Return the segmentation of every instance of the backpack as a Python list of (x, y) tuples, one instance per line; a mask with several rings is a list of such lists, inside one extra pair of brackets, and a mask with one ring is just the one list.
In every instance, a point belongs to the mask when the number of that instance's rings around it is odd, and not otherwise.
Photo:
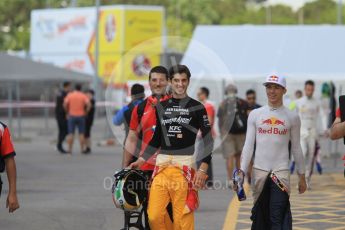
[(147, 99), (145, 99), (142, 103), (138, 104), (137, 115), (138, 113), (138, 119), (140, 123), (142, 117), (144, 113), (145, 108), (147, 103)]
[[(137, 111), (138, 118), (139, 124), (144, 113), (145, 108), (147, 103), (147, 99), (145, 99), (145, 100), (138, 104), (136, 104), (133, 102), (132, 102), (128, 104), (128, 108), (124, 113), (125, 123), (125, 127), (126, 137), (124, 140), (124, 146), (126, 141), (129, 131), (129, 127), (133, 110), (134, 110), (135, 106), (138, 106)], [(136, 157), (139, 152), (141, 148), (142, 140), (142, 132), (141, 130), (138, 136), (139, 141), (137, 142), (136, 151), (136, 152), (132, 160), (133, 163), (137, 158), (138, 157)]]
[[(236, 103), (232, 103), (231, 99), (226, 99), (223, 105), (223, 112), (226, 112), (223, 116), (225, 127), (229, 128), (231, 126), (230, 130), (229, 131), (230, 134), (242, 134), (246, 132), (247, 128), (247, 122), (248, 116), (247, 112), (248, 110), (248, 106), (247, 102), (239, 98), (236, 98)], [(231, 122), (232, 118), (233, 118), (232, 124), (228, 124)]]
[(129, 127), (131, 119), (132, 112), (136, 105), (135, 101), (130, 102), (127, 106), (127, 110), (124, 112), (124, 116), (125, 122), (124, 121), (126, 136), (127, 136), (129, 131)]

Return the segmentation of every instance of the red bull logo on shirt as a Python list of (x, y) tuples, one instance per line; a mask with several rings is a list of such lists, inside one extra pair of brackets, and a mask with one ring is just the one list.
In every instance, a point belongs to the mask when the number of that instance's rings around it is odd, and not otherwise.
[(283, 129), (277, 127), (285, 127), (285, 121), (283, 120), (281, 120), (275, 117), (270, 117), (270, 118), (262, 120), (261, 124), (264, 125), (270, 126), (270, 128), (259, 127), (258, 130), (259, 134), (271, 134), (282, 135), (286, 135), (288, 131), (289, 130), (285, 128)]
[(262, 122), (262, 124), (265, 124), (271, 126), (285, 126), (285, 121), (283, 120), (281, 120), (275, 117), (271, 117), (267, 119), (264, 119)]

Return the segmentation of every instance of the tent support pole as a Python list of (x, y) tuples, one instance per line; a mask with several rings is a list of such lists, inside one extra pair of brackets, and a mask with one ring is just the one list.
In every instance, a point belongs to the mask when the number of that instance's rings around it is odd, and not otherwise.
[(16, 102), (18, 107), (17, 108), (17, 117), (18, 133), (18, 137), (21, 138), (22, 136), (22, 128), (21, 111), (21, 107), (19, 106), (20, 100), (20, 86), (18, 81), (16, 81)]
[(222, 80), (222, 100), (226, 99), (225, 98), (225, 95), (226, 81), (224, 77)]
[(13, 123), (12, 125), (13, 116), (12, 101), (13, 101), (12, 94), (12, 83), (8, 83), (8, 104), (9, 102), (8, 111), (8, 120), (9, 126), (12, 131), (13, 128)]
[[(44, 108), (44, 112), (45, 128), (45, 132), (48, 133), (48, 127), (49, 129), (48, 124), (49, 109), (46, 105)], [(45, 91), (44, 94), (44, 102), (47, 102), (48, 100), (47, 91)]]

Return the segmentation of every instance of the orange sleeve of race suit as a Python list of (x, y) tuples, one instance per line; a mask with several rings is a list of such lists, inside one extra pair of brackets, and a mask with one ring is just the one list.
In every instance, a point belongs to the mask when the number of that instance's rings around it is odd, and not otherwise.
[(15, 153), (11, 138), (10, 133), (8, 127), (5, 126), (3, 130), (2, 136), (1, 139), (1, 156), (4, 158), (8, 157), (16, 155), (15, 154)]
[(139, 126), (138, 115), (138, 105), (136, 105), (133, 110), (131, 116), (130, 124), (129, 125), (130, 130), (138, 131), (137, 130)]
[(336, 111), (336, 117), (339, 118), (341, 117), (341, 112), (339, 107)]

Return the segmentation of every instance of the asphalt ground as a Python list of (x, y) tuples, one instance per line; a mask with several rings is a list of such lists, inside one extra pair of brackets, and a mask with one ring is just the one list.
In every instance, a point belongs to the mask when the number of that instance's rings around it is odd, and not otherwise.
[[(7, 188), (6, 174), (2, 175), (4, 182), (4, 188), (0, 202), (0, 229), (13, 230), (23, 229), (30, 230), (42, 229), (46, 230), (77, 229), (85, 230), (104, 229), (121, 229), (123, 225), (123, 211), (114, 207), (111, 194), (112, 176), (116, 170), (120, 169), (122, 156), (122, 146), (98, 146), (107, 135), (106, 122), (102, 120), (96, 121), (93, 134), (94, 141), (91, 155), (84, 155), (80, 153), (78, 143), (74, 144), (74, 151), (71, 156), (59, 154), (55, 149), (56, 130), (54, 121), (49, 119), (49, 125), (47, 130), (43, 121), (35, 119), (28, 119), (23, 122), (22, 136), (14, 139), (15, 148), (17, 153), (16, 157), (18, 178), (18, 195), (21, 207), (14, 214), (9, 214), (5, 207)], [(217, 154), (214, 158), (214, 177), (219, 180), (217, 190), (206, 190), (200, 192), (201, 206), (195, 214), (196, 229), (222, 229), (227, 208), (234, 193), (225, 187), (226, 173), (221, 155)], [(13, 131), (13, 137), (17, 132)]]
[[(4, 190), (0, 199), (0, 229), (13, 230), (24, 229), (28, 230), (73, 229), (93, 230), (98, 229), (121, 229), (123, 225), (123, 212), (115, 207), (112, 201), (111, 190), (112, 176), (116, 170), (120, 169), (122, 149), (122, 145), (110, 146), (98, 146), (109, 134), (105, 120), (101, 119), (97, 120), (94, 127), (92, 155), (82, 155), (79, 151), (78, 144), (75, 144), (74, 152), (71, 156), (59, 154), (55, 149), (56, 130), (54, 120), (50, 119), (47, 127), (44, 121), (40, 119), (24, 119), (22, 130), (22, 136), (14, 139), (17, 155), (16, 159), (18, 171), (18, 194), (21, 208), (13, 214), (9, 214), (5, 207), (5, 201), (7, 190), (6, 175), (2, 175), (4, 182)], [(341, 160), (328, 158), (323, 160), (325, 175), (315, 177), (315, 183), (312, 190), (301, 196), (293, 194), (291, 198), (295, 229), (345, 229), (345, 195), (344, 180), (342, 172), (343, 168)], [(226, 187), (226, 177), (225, 164), (221, 154), (215, 153), (213, 159), (214, 177), (216, 181), (215, 188), (200, 192), (201, 207), (195, 212), (195, 229), (250, 229), (249, 215), (251, 206), (250, 195), (248, 190), (248, 201), (236, 204), (236, 195)], [(17, 134), (14, 127), (13, 136)]]

